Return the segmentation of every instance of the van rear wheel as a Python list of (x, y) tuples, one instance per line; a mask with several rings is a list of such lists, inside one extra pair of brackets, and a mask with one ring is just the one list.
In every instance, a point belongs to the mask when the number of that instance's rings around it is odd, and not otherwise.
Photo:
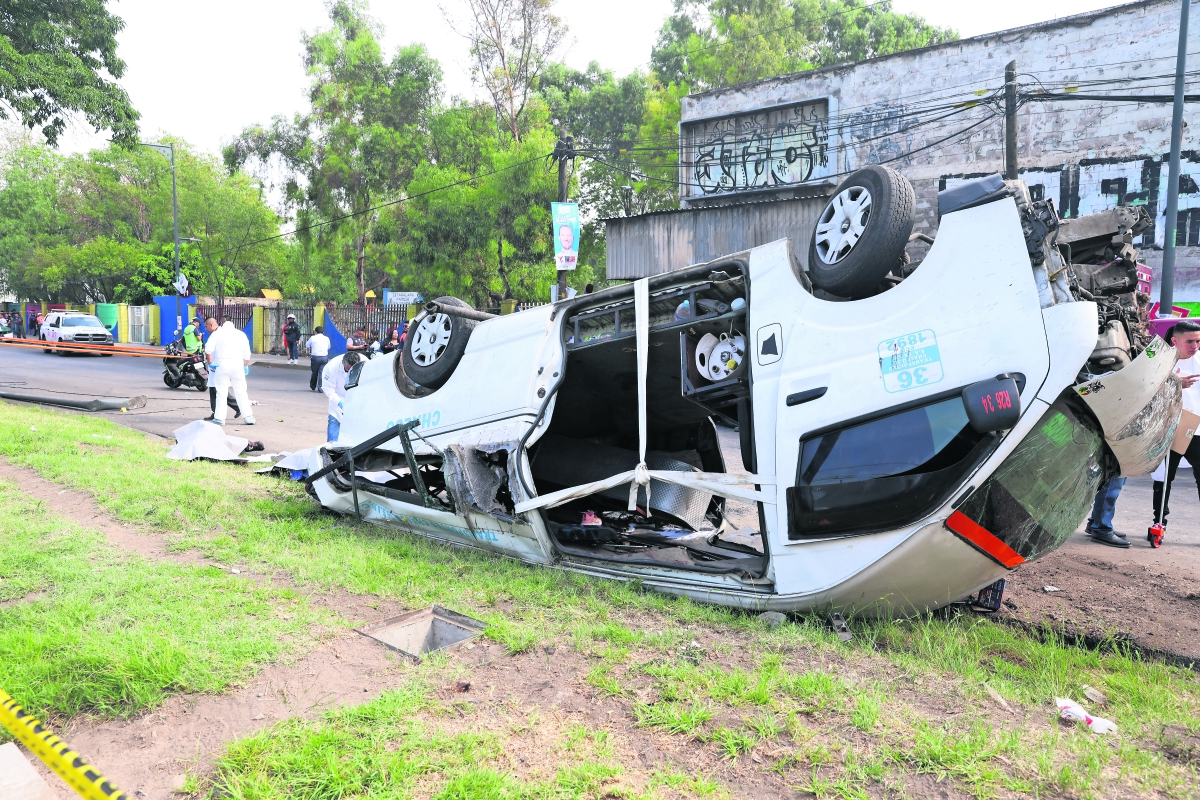
[(810, 241), (808, 265), (810, 278), (815, 286), (831, 294), (852, 299), (871, 296), (887, 274), (900, 265), (915, 219), (915, 193), (909, 181), (894, 170), (881, 165), (870, 165), (853, 173), (840, 184), (819, 218)]
[[(404, 372), (413, 383), (431, 389), (438, 389), (450, 378), (463, 355), (476, 321), (441, 313), (426, 314), (408, 334), (403, 353)], [(447, 296), (438, 298), (437, 302), (443, 305), (471, 308), (469, 304), (457, 298)]]

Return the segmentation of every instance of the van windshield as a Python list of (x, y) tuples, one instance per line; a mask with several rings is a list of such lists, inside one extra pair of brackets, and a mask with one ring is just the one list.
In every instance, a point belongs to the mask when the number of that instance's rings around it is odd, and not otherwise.
[(104, 327), (97, 317), (88, 315), (89, 316), (68, 316), (63, 319), (62, 324), (65, 327)]

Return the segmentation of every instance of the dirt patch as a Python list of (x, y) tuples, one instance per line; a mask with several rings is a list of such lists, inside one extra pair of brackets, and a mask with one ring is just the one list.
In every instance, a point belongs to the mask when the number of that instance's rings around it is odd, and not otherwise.
[[(1124, 559), (1125, 550), (1111, 550), (1112, 557), (1100, 552), (1101, 545), (1092, 545), (1090, 550), (1079, 547), (1061, 549), (1031, 564), (1023, 565), (1010, 574), (1003, 615), (1022, 624), (1041, 626), (1094, 640), (1130, 641), (1142, 649), (1164, 654), (1176, 660), (1200, 662), (1200, 601), (1194, 599), (1200, 587), (1192, 577), (1167, 573)], [(1059, 591), (1045, 591), (1048, 586)]]

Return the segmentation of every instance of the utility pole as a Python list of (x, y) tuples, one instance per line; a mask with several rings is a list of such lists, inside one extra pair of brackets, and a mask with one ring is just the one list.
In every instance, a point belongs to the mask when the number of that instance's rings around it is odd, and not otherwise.
[(1006, 180), (1014, 180), (1018, 179), (1017, 156), (1017, 69), (1016, 60), (1008, 62), (1005, 68), (1005, 149), (1004, 176)]
[[(568, 181), (567, 162), (568, 157), (573, 161), (574, 157), (573, 136), (563, 134), (556, 147), (558, 158), (558, 202), (563, 203), (568, 202), (568, 191), (569, 185)], [(567, 294), (567, 279), (568, 271), (560, 269), (557, 273), (557, 298), (561, 300), (565, 299)]]
[(175, 285), (177, 296), (177, 317), (176, 330), (182, 331), (182, 313), (181, 280), (179, 253), (180, 243), (178, 219), (177, 189), (175, 154), (173, 142), (167, 145), (158, 144), (138, 143), (142, 146), (152, 148), (168, 158), (170, 164), (172, 184), (173, 228), (173, 254), (175, 277)]
[(1165, 234), (1160, 292), (1160, 316), (1171, 315), (1173, 308), (1173, 292), (1180, 169), (1180, 157), (1183, 119), (1184, 89), (1186, 66), (1188, 21), (1190, 0), (1182, 0), (1176, 72), (1167, 194), (1167, 203), (1165, 215)]

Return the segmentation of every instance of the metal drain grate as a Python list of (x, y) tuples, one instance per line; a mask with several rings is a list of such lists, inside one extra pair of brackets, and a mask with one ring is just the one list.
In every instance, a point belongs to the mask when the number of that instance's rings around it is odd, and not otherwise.
[(361, 628), (356, 631), (418, 661), (426, 654), (449, 647), (478, 636), (486, 627), (485, 623), (439, 606), (433, 606), (393, 617)]

